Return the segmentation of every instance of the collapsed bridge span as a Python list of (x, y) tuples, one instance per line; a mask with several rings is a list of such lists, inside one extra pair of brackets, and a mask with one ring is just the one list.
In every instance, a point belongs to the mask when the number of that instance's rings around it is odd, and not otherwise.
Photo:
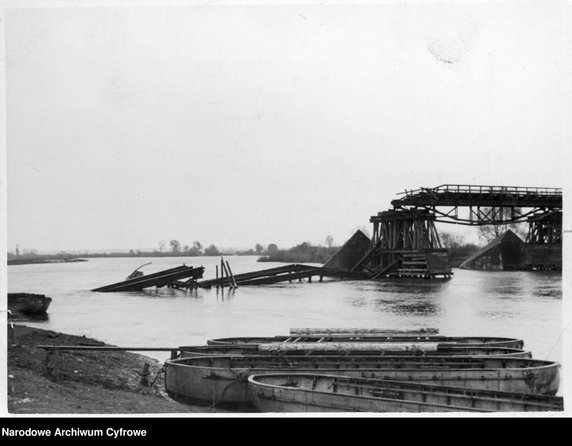
[(291, 264), (283, 266), (251, 272), (233, 275), (233, 277), (223, 277), (201, 281), (196, 284), (200, 288), (204, 288), (232, 286), (264, 285), (285, 282), (299, 281), (306, 279), (311, 282), (312, 278), (316, 278), (321, 282), (324, 277), (343, 279), (363, 279), (367, 278), (368, 274), (361, 272), (346, 271), (314, 266), (299, 264)]

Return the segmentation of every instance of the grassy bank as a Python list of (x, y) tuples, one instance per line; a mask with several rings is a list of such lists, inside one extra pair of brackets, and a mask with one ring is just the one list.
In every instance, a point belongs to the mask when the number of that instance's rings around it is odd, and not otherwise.
[[(8, 412), (15, 414), (140, 414), (211, 413), (224, 411), (207, 406), (190, 406), (181, 404), (169, 398), (164, 391), (164, 380), (161, 373), (162, 362), (142, 355), (126, 352), (63, 351), (58, 354), (48, 353), (38, 345), (106, 345), (96, 340), (16, 324), (9, 340), (8, 353)], [(143, 373), (147, 366), (149, 374)]]

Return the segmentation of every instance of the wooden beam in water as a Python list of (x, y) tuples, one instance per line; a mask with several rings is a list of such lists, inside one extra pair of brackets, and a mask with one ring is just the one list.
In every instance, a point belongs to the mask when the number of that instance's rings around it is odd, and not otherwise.
[(312, 276), (325, 277), (334, 277), (342, 279), (365, 279), (369, 276), (364, 273), (360, 273), (354, 272), (333, 270), (317, 268), (310, 268), (310, 269), (292, 272), (288, 272), (284, 274), (266, 275), (259, 276), (261, 277), (237, 281), (238, 284), (243, 285), (260, 285), (277, 283), (286, 281), (299, 280), (306, 278), (310, 279)]
[(343, 279), (363, 280), (369, 278), (370, 273), (354, 271), (338, 270), (308, 265), (293, 264), (269, 269), (233, 275), (230, 269), (228, 261), (226, 267), (221, 261), (221, 274), (214, 279), (206, 280), (197, 283), (197, 287), (208, 288), (212, 286), (221, 286), (228, 285), (235, 288), (241, 285), (260, 285), (276, 283), (285, 281), (300, 280), (307, 278), (310, 283), (313, 276), (318, 276), (321, 282), (324, 277), (331, 277)]
[(221, 256), (220, 265), (221, 275), (221, 279), (220, 284), (223, 289), (224, 287), (224, 281), (225, 271), (223, 259)]
[[(241, 281), (249, 279), (257, 279), (263, 277), (285, 273), (299, 271), (306, 271), (310, 269), (317, 270), (321, 270), (321, 267), (310, 266), (297, 264), (293, 264), (284, 266), (246, 273), (238, 274), (233, 276), (238, 286), (241, 282)], [(222, 271), (221, 273), (221, 277), (216, 279), (210, 279), (199, 282), (199, 286), (204, 288), (219, 284), (223, 281)]]
[(148, 287), (160, 287), (168, 285), (178, 280), (188, 278), (201, 278), (204, 271), (204, 267), (199, 267), (197, 268), (183, 265), (179, 267), (173, 268), (156, 273), (146, 275), (94, 289), (91, 291), (98, 292), (139, 291)]
[(216, 266), (216, 287), (218, 290), (219, 286), (218, 282), (219, 280), (219, 268), (217, 264)]
[(242, 281), (239, 281), (240, 285), (261, 285), (277, 283), (287, 281), (295, 280), (309, 277), (309, 275), (317, 275), (316, 271), (309, 271), (295, 272), (277, 275), (268, 276), (262, 277), (255, 279), (250, 279)]
[(230, 275), (230, 278), (234, 288), (237, 288), (237, 284), (234, 277), (228, 261), (226, 261), (226, 266), (228, 271)]

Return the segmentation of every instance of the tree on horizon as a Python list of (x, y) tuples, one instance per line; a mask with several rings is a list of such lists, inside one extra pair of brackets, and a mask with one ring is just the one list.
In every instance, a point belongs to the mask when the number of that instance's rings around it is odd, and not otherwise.
[(170, 243), (171, 249), (173, 253), (177, 253), (180, 252), (180, 242), (177, 240), (171, 240)]

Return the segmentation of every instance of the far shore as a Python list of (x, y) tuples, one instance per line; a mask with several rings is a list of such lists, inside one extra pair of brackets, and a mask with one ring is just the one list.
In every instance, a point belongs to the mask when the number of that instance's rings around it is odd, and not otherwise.
[(7, 265), (19, 265), (34, 264), (57, 263), (83, 262), (89, 261), (87, 259), (79, 258), (66, 259), (54, 258), (23, 258), (21, 259), (17, 258), (7, 260)]

